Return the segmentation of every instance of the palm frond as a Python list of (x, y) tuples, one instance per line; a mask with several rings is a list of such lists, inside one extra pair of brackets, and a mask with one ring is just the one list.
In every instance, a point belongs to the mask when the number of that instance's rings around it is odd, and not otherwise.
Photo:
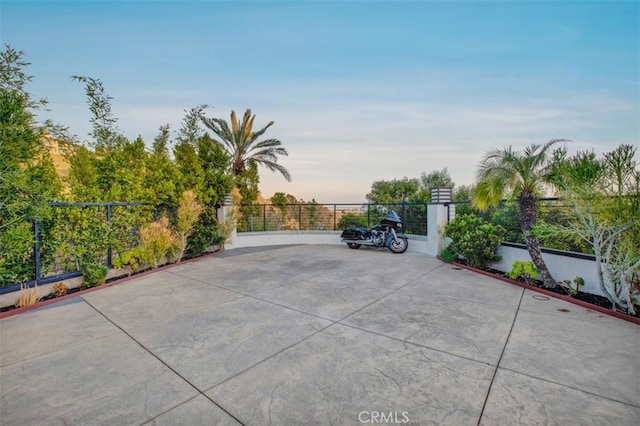
[(278, 156), (287, 156), (288, 152), (277, 139), (258, 140), (275, 122), (271, 121), (257, 132), (253, 132), (253, 128), (255, 117), (248, 108), (244, 113), (240, 122), (234, 110), (230, 114), (230, 125), (225, 119), (201, 117), (202, 123), (218, 137), (212, 139), (217, 143), (229, 154), (231, 162), (230, 166), (236, 176), (245, 170), (248, 162), (255, 161), (255, 163), (260, 164), (272, 171), (281, 173), (287, 180), (291, 180), (290, 173), (281, 165), (277, 164)]

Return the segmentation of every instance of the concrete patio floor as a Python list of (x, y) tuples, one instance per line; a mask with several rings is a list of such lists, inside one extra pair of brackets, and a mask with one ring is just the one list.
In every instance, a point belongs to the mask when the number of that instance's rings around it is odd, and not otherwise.
[(344, 246), (318, 245), (238, 249), (176, 266), (0, 321), (0, 424), (5, 425), (236, 425), (450, 424), (454, 425), (571, 424), (637, 425), (640, 418), (640, 326), (558, 300), (422, 256), (367, 249), (351, 250)]

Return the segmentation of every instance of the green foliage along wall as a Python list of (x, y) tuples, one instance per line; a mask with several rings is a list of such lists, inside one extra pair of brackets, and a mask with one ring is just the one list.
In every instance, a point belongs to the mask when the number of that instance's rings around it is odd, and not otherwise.
[(58, 196), (61, 188), (52, 161), (41, 140), (44, 131), (36, 125), (35, 112), (46, 104), (46, 100), (33, 100), (26, 87), (32, 78), (23, 71), (30, 64), (24, 60), (24, 53), (7, 46), (0, 54), (0, 251), (0, 286), (33, 279), (33, 219), (37, 217), (45, 219), (51, 215), (46, 203)]

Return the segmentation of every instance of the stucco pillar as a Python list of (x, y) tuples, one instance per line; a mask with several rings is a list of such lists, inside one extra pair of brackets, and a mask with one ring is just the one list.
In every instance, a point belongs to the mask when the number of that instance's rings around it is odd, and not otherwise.
[(451, 188), (433, 188), (431, 191), (431, 202), (427, 207), (427, 254), (433, 256), (437, 256), (443, 248), (442, 239), (442, 235), (444, 227), (448, 222), (449, 218), (449, 210), (451, 199)]
[(232, 244), (237, 236), (237, 226), (236, 219), (233, 215), (234, 210), (233, 201), (231, 196), (227, 196), (224, 201), (222, 206), (217, 209), (217, 217), (219, 225), (224, 225), (229, 220), (233, 220), (232, 227), (231, 231), (227, 238), (226, 245)]

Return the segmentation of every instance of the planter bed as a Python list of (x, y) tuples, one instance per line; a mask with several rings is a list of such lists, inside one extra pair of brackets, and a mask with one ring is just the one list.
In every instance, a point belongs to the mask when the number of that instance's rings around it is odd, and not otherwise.
[[(110, 279), (104, 284), (87, 288), (79, 287), (71, 288), (64, 294), (60, 296), (56, 296), (52, 293), (45, 296), (33, 305), (18, 308), (11, 306), (0, 308), (0, 319), (8, 317), (32, 310), (36, 309), (77, 297), (101, 289), (110, 287), (127, 282), (133, 278), (137, 278), (157, 271), (161, 271), (178, 265), (195, 261), (205, 256), (215, 255), (220, 253), (224, 250), (217, 250), (219, 251), (210, 252), (198, 257), (189, 259), (176, 263), (166, 264), (155, 269), (147, 269), (124, 276), (116, 277)], [(15, 291), (16, 297), (19, 293)]]
[[(554, 290), (547, 289), (523, 282), (511, 279), (502, 272), (495, 270), (491, 271), (474, 268), (458, 262), (451, 262), (453, 265), (494, 278), (498, 279), (504, 282), (537, 292), (547, 296), (563, 300), (573, 304), (631, 322), (635, 323), (640, 325), (640, 315), (633, 316), (626, 313), (611, 309), (611, 302), (605, 297), (580, 292), (575, 296), (571, 296), (559, 287)], [(635, 310), (640, 312), (640, 307)]]

